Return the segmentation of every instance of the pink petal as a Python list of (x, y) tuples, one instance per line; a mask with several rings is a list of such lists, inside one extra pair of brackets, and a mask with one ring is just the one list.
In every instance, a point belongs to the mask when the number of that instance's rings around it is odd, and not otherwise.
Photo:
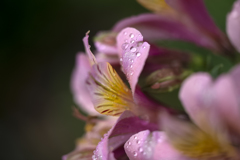
[(215, 84), (214, 88), (215, 98), (214, 100), (216, 109), (220, 112), (220, 114), (222, 117), (230, 127), (240, 135), (240, 127), (236, 122), (240, 121), (240, 103), (239, 99), (240, 95), (240, 85), (239, 81), (240, 73), (240, 65), (239, 65), (233, 69), (230, 74), (224, 75), (218, 78)]
[(239, 28), (240, 24), (240, 0), (237, 0), (234, 4), (232, 11), (228, 14), (227, 19), (227, 33), (229, 37), (230, 40), (237, 50), (240, 52), (240, 26)]
[(71, 83), (71, 87), (73, 94), (75, 102), (77, 103), (82, 110), (91, 115), (99, 115), (99, 114), (94, 108), (93, 104), (91, 100), (90, 94), (87, 88), (86, 84), (86, 80), (88, 76), (88, 74), (91, 68), (90, 63), (87, 56), (83, 53), (78, 53), (76, 57), (76, 62), (75, 67), (72, 74)]
[(191, 160), (185, 157), (173, 148), (171, 146), (168, 142), (165, 134), (166, 133), (157, 131), (151, 132), (149, 130), (145, 130), (138, 133), (134, 135), (126, 142), (124, 147), (127, 154), (130, 160), (147, 160), (145, 159), (154, 160)]
[[(115, 156), (124, 156), (125, 152), (121, 153), (123, 155), (115, 155), (116, 151), (120, 149), (123, 145), (131, 136), (141, 130), (130, 130), (126, 128), (121, 128), (124, 126), (131, 125), (132, 122), (133, 124), (135, 119), (132, 118), (137, 118), (134, 114), (129, 111), (125, 111), (119, 118), (116, 123), (110, 130), (107, 134), (104, 135), (104, 137), (98, 145), (95, 151), (94, 150), (94, 154), (96, 158), (101, 157), (102, 159), (103, 160), (113, 160), (111, 159), (115, 157), (118, 158)], [(129, 126), (132, 128), (139, 128), (138, 125), (140, 124), (136, 124), (136, 126)], [(147, 126), (147, 123), (144, 125)], [(114, 156), (113, 154), (114, 152)]]
[(204, 34), (209, 37), (212, 41), (212, 43), (216, 43), (216, 47), (217, 45), (221, 50), (219, 51), (224, 51), (223, 48), (227, 50), (232, 50), (232, 47), (225, 36), (218, 27), (217, 27), (212, 19), (209, 14), (204, 4), (204, 0), (193, 0), (195, 1), (189, 0), (166, 0), (166, 3), (180, 14), (182, 18), (186, 18), (188, 20), (184, 23), (189, 23), (189, 25), (193, 25), (197, 30), (197, 32)]
[(122, 61), (123, 72), (124, 72), (127, 78), (131, 88), (133, 94), (135, 92), (135, 88), (138, 81), (139, 75), (140, 75), (143, 68), (149, 52), (150, 46), (147, 42), (143, 42), (143, 37), (141, 33), (137, 30), (133, 28), (125, 28), (118, 34), (117, 39), (117, 44), (119, 56)]
[(91, 65), (98, 63), (97, 62), (94, 55), (93, 54), (90, 49), (90, 46), (88, 42), (89, 35), (88, 35), (90, 31), (89, 31), (85, 34), (87, 35), (83, 38), (84, 48), (85, 46), (85, 51), (87, 54)]
[(192, 120), (201, 128), (201, 119), (199, 119), (199, 114), (202, 113), (207, 114), (207, 119), (208, 117), (210, 122), (216, 125), (226, 125), (232, 132), (233, 130), (239, 134), (240, 134), (240, 126), (235, 122), (240, 121), (240, 101), (239, 103), (240, 89), (239, 81), (240, 73), (240, 66), (235, 67), (229, 74), (224, 74), (219, 77), (213, 82), (210, 75), (205, 73), (198, 73), (193, 75), (186, 79), (181, 88), (180, 93), (180, 98), (186, 110), (189, 114)]
[(154, 14), (143, 14), (141, 15), (132, 17), (124, 19), (120, 21), (114, 26), (113, 30), (117, 32), (121, 31), (123, 28), (128, 27), (133, 27), (137, 29), (141, 32), (145, 39), (149, 41), (152, 40), (170, 39), (177, 40), (184, 40), (190, 42), (192, 42), (198, 45), (217, 50), (219, 50), (219, 46), (215, 44), (215, 40), (213, 40), (207, 35), (200, 32), (199, 33), (199, 29), (192, 25), (188, 23), (183, 23), (181, 19), (181, 18), (175, 16), (171, 16), (167, 14), (158, 15)]
[(198, 73), (192, 75), (185, 80), (182, 85), (179, 93), (179, 97), (185, 109), (193, 121), (198, 125), (202, 124), (201, 123), (200, 120), (198, 116), (205, 107), (211, 107), (209, 106), (211, 103), (212, 97), (213, 95), (210, 90), (210, 87), (212, 83), (212, 79), (210, 75), (206, 73)]

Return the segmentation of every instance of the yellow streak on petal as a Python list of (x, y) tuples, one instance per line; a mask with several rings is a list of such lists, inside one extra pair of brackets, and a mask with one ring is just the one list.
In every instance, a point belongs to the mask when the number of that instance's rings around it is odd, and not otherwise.
[(218, 158), (233, 158), (237, 155), (234, 148), (221, 134), (217, 133), (213, 136), (208, 133), (206, 133), (195, 126), (191, 124), (188, 124), (188, 126), (180, 126), (184, 128), (183, 130), (178, 132), (178, 133), (174, 132), (168, 132), (169, 139), (172, 145), (179, 151), (185, 155), (189, 157), (204, 160), (210, 160)]
[(164, 1), (166, 0), (137, 0), (142, 6), (152, 11), (157, 13), (168, 12), (174, 12), (174, 10)]
[(102, 82), (98, 81), (97, 78), (92, 76), (92, 78), (95, 83), (96, 87), (94, 92), (95, 100), (97, 99), (97, 100), (94, 104), (95, 109), (100, 113), (105, 115), (118, 116), (123, 112), (130, 109), (134, 104), (134, 103), (131, 91), (128, 88), (124, 83), (117, 73), (109, 63), (106, 63), (107, 67), (108, 68), (104, 69), (98, 68), (99, 72), (99, 74), (103, 80)]

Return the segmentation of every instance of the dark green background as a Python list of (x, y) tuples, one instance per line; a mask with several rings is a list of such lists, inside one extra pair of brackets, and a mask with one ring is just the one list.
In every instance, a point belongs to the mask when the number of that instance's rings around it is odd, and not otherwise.
[[(0, 42), (1, 84), (1, 96), (0, 125), (1, 129), (0, 134), (1, 145), (0, 152), (0, 159), (7, 160), (15, 159), (18, 160), (51, 160), (60, 159), (62, 155), (74, 150), (74, 143), (75, 139), (81, 136), (83, 131), (83, 123), (73, 117), (71, 108), (74, 104), (70, 89), (70, 77), (75, 61), (75, 56), (78, 51), (83, 51), (82, 39), (86, 31), (91, 30), (91, 40), (98, 31), (104, 30), (108, 30), (119, 20), (125, 17), (141, 13), (148, 12), (133, 0), (7, 0), (1, 1), (0, 30), (1, 44)], [(225, 31), (225, 22), (226, 14), (230, 11), (233, 0), (206, 0), (207, 6), (211, 14), (220, 28)]]

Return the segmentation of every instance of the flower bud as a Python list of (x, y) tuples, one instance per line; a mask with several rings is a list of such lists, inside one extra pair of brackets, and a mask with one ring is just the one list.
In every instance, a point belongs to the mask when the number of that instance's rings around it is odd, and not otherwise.
[(146, 86), (147, 90), (151, 89), (149, 90), (156, 92), (169, 92), (179, 87), (182, 82), (190, 73), (190, 71), (180, 69), (172, 68), (164, 68), (156, 71), (149, 75), (146, 80)]

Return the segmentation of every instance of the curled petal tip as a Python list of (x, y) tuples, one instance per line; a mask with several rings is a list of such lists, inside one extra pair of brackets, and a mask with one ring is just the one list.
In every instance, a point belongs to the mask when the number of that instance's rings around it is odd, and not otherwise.
[(87, 53), (89, 60), (92, 66), (93, 65), (97, 63), (97, 62), (95, 57), (92, 52), (91, 53), (90, 46), (88, 41), (89, 35), (87, 35), (91, 32), (89, 31), (85, 33), (87, 34), (86, 35), (83, 39), (83, 41), (86, 53)]

